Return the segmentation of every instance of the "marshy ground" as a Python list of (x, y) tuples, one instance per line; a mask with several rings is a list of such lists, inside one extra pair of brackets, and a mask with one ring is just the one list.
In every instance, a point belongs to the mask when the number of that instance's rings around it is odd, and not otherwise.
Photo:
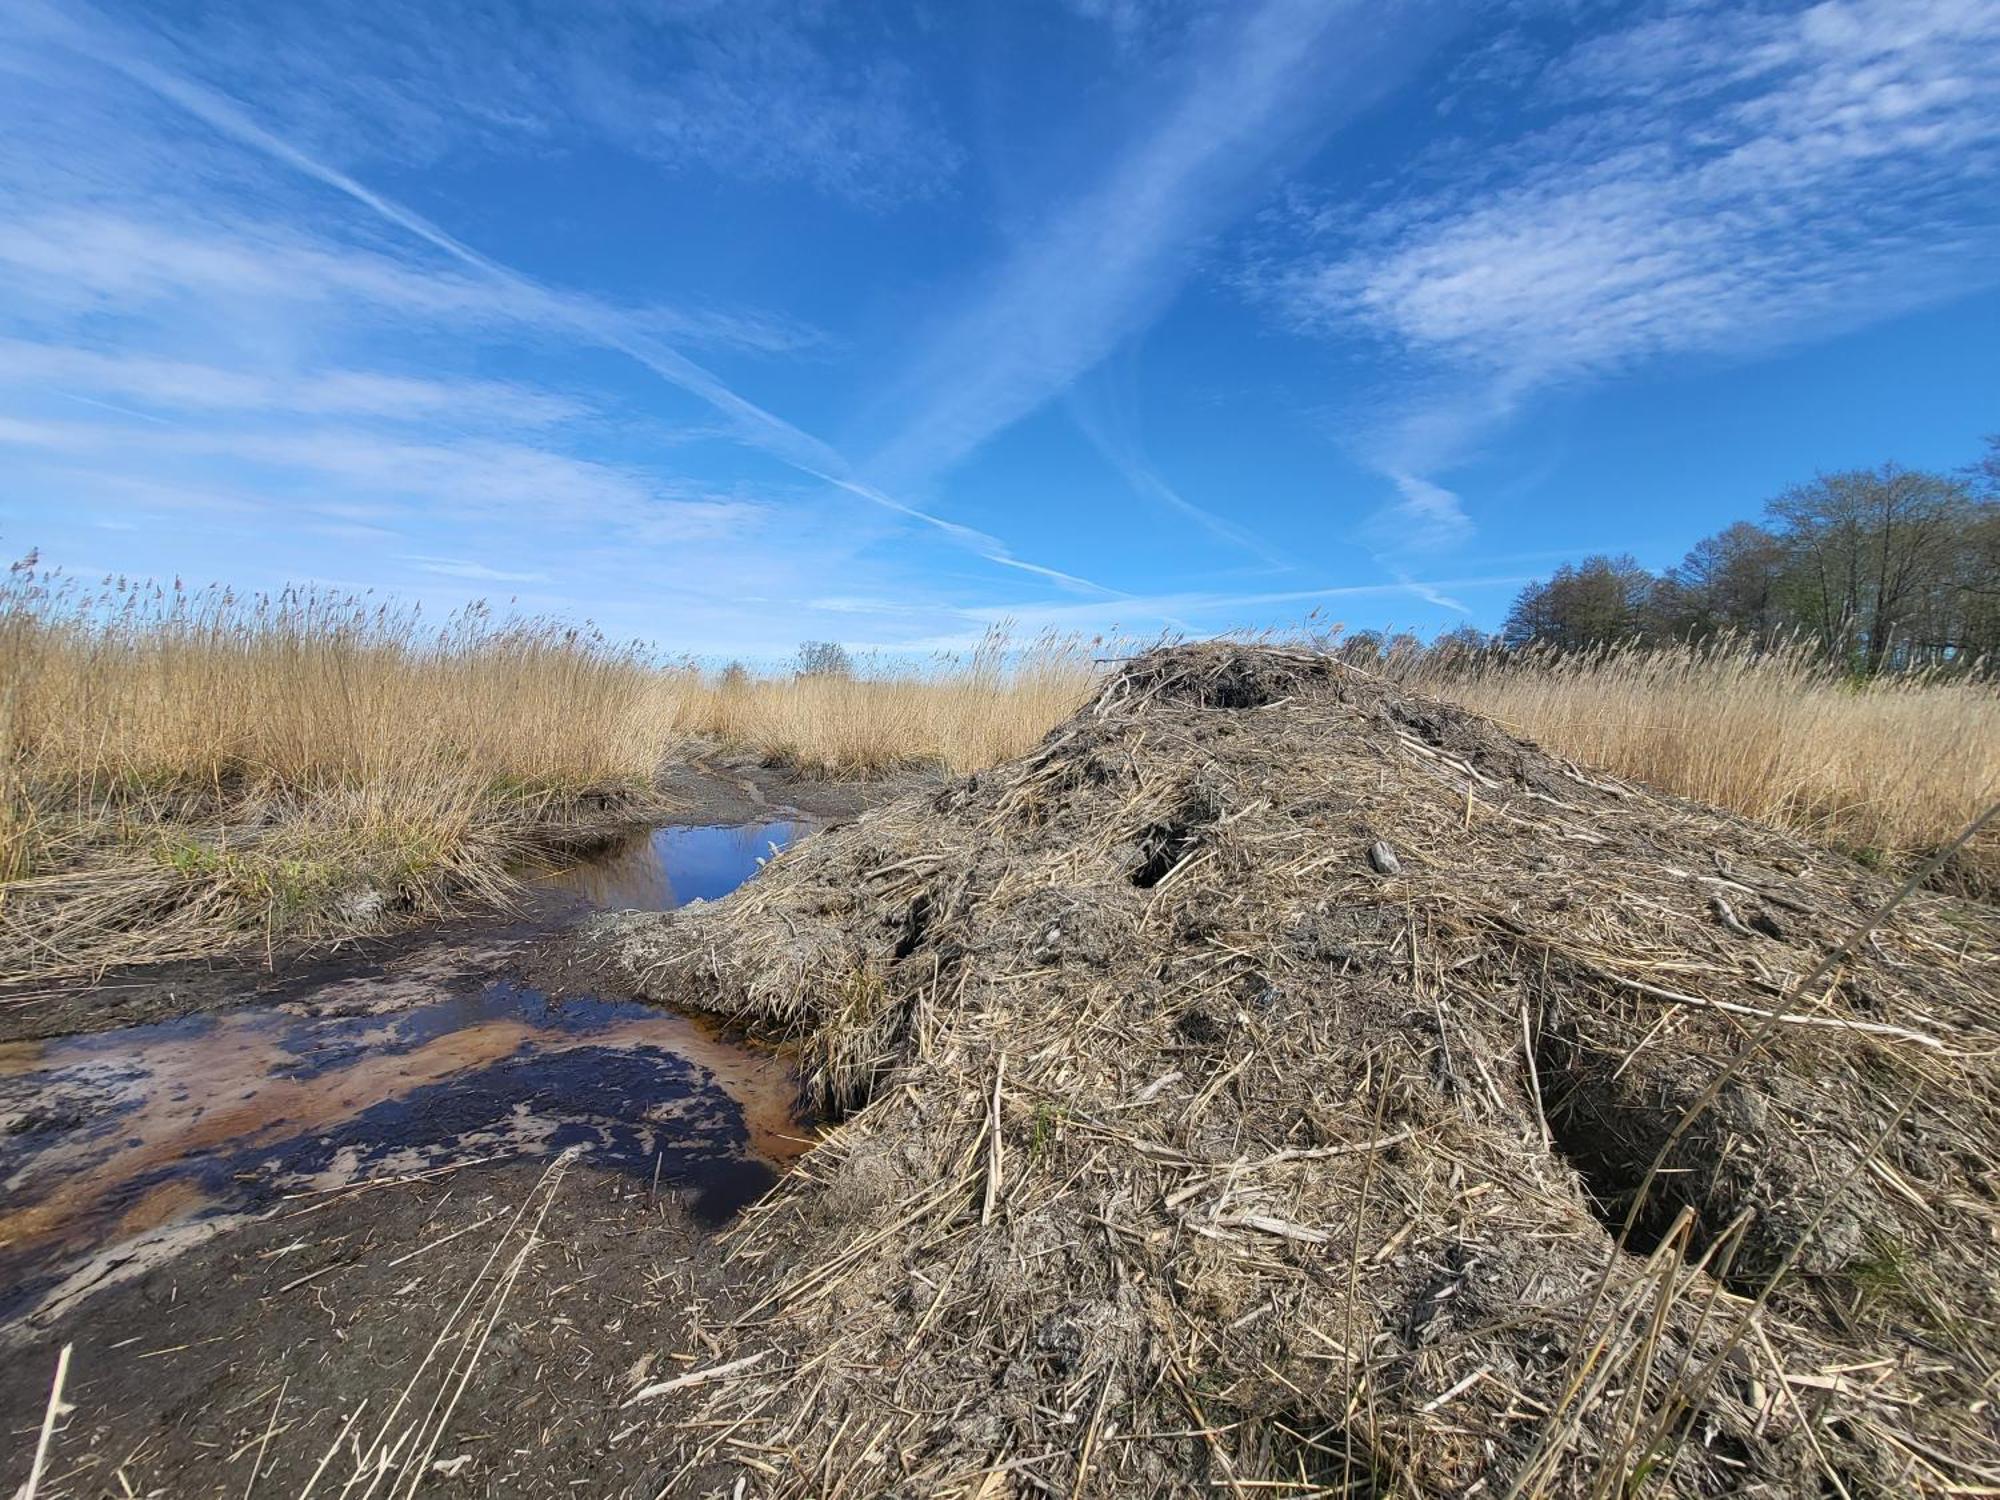
[[(211, 986), (49, 996), (7, 1012), (24, 1039), (93, 1009), (132, 1021), (244, 1001), (309, 1009), (315, 987), (415, 985), (377, 1013), (302, 1015), (292, 1054), (356, 1025), (419, 1057), (439, 986), (467, 998), (468, 1025), (545, 1036), (609, 1128), (538, 1134), (534, 1078), (435, 1096), (507, 1120), (528, 1161), (409, 1160), (382, 1185), (253, 1203), (277, 1210), (17, 1330), (0, 1406), (25, 1474), (60, 1344), (75, 1344), (42, 1494), (396, 1493), (693, 1495), (1328, 1494), (1946, 1494), (2000, 1486), (1993, 1394), (2000, 1175), (1990, 1063), (2000, 1045), (2000, 921), (1989, 907), (1893, 885), (1823, 846), (1575, 766), (1465, 711), (1312, 652), (1208, 646), (1130, 662), (1030, 754), (860, 810), (882, 790), (767, 784), (742, 764), (667, 790), (762, 835), (790, 819), (780, 801), (837, 818), (727, 900), (596, 918), (575, 938), (530, 921), (394, 939), (362, 971), (221, 969)], [(743, 1076), (661, 1063), (630, 1081), (590, 1028), (688, 1026), (630, 1001), (702, 1011), (782, 1053), (812, 1108), (838, 1123), (766, 1198), (716, 1234), (696, 1161), (676, 1180), (626, 1104), (665, 1101), (756, 1134)], [(592, 875), (612, 907), (646, 906), (643, 849)], [(268, 1167), (223, 1155), (230, 1183)], [(446, 1153), (488, 1143), (454, 1128)]]
[(656, 1439), (702, 1493), (843, 1494), (1824, 1495), (1964, 1493), (2000, 1483), (2000, 1430), (1992, 1403), (2000, 1274), (2000, 1140), (1991, 1063), (2000, 1044), (2000, 917), (1991, 908), (1891, 885), (1848, 858), (1724, 812), (1581, 769), (1463, 710), (1314, 653), (1208, 645), (1140, 657), (1030, 755), (807, 841), (733, 901), (662, 917), (605, 917), (589, 940), (648, 994), (693, 1002), (798, 1045), (808, 1091), (847, 1120), (732, 1236), (744, 1284), (694, 1331), (703, 1373)]
[[(393, 1369), (409, 1374), (469, 1287), (484, 1297), (527, 1242), (525, 1202), (542, 1238), (514, 1280), (505, 1336), (483, 1356), (480, 1391), (459, 1409), (488, 1434), (511, 1428), (532, 1460), (483, 1478), (494, 1494), (605, 1469), (608, 1457), (571, 1469), (611, 1435), (588, 1423), (543, 1442), (553, 1411), (522, 1398), (529, 1386), (584, 1402), (618, 1350), (657, 1357), (685, 1331), (667, 1267), (768, 1187), (813, 1138), (788, 1060), (696, 1020), (627, 998), (550, 950), (550, 942), (592, 909), (663, 909), (726, 894), (793, 838), (908, 784), (803, 782), (746, 765), (680, 764), (665, 777), (684, 822), (631, 836), (534, 882), (528, 904), (506, 919), (470, 919), (267, 970), (224, 961), (56, 992), (12, 1011), (0, 1054), (6, 1208), (0, 1214), (1, 1332), (10, 1353), (0, 1391), (10, 1486), (25, 1475), (58, 1345), (74, 1342), (68, 1397), (93, 1414), (61, 1442), (42, 1494), (221, 1492), (245, 1482), (251, 1455), (230, 1455), (228, 1409), (269, 1377), (345, 1416)], [(298, 1443), (316, 1420), (289, 1408), (257, 1459), (264, 1485), (299, 1489), (320, 1457)], [(554, 1245), (590, 1264), (570, 1285), (539, 1280)], [(63, 1019), (88, 1020), (91, 1030), (63, 1036)], [(487, 1411), (484, 1381), (505, 1372)], [(574, 1358), (587, 1337), (590, 1371)]]

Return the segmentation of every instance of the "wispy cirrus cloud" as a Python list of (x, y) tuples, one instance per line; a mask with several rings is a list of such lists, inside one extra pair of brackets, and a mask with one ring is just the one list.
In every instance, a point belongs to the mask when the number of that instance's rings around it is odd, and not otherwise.
[(1079, 18), (1102, 26), (1119, 53), (1141, 58), (1185, 41), (1189, 31), (1220, 9), (1215, 0), (1065, 0), (1066, 7)]
[(386, 422), (426, 422), (441, 418), (464, 424), (541, 427), (572, 421), (589, 409), (575, 398), (502, 381), (413, 376), (369, 370), (320, 368), (304, 371), (232, 367), (123, 351), (113, 351), (0, 337), (0, 389), (139, 403), (157, 421), (160, 413), (243, 413), (379, 419)]
[[(1031, 574), (1081, 592), (1109, 595), (1117, 592), (1057, 568), (1026, 559), (996, 537), (912, 505), (857, 477), (848, 459), (833, 446), (745, 396), (661, 335), (659, 320), (553, 288), (479, 251), (434, 222), (267, 128), (235, 97), (162, 63), (157, 42), (98, 16), (80, 3), (60, 12), (42, 0), (9, 0), (29, 39), (108, 68), (235, 145), (329, 190), (440, 255), (471, 276), (424, 277), (419, 284), (429, 293), (467, 285), (486, 296), (473, 304), (582, 343), (618, 352), (710, 407), (730, 425), (735, 436), (802, 473), (919, 525), (1001, 567)], [(370, 287), (407, 288), (395, 269), (374, 265), (365, 253), (359, 260)], [(225, 281), (238, 262), (225, 255), (219, 267), (203, 252), (189, 257), (198, 277)], [(353, 280), (354, 256), (321, 256), (309, 250), (306, 258)], [(281, 287), (288, 279), (267, 267), (245, 268)]]
[(1178, 95), (1155, 114), (1155, 123), (1114, 156), (1102, 177), (1044, 220), (932, 333), (895, 389), (894, 406), (910, 414), (866, 464), (869, 473), (891, 488), (923, 485), (1065, 388), (1165, 306), (1193, 268), (1202, 247), (1293, 154), (1388, 90), (1432, 39), (1440, 23), (1435, 7), (1418, 3), (1399, 8), (1394, 26), (1373, 25), (1368, 5), (1317, 0), (1262, 0), (1258, 5), (1219, 13), (1190, 52)]
[(0, 226), (0, 270), (32, 303), (42, 321), (59, 312), (154, 313), (221, 300), (237, 305), (251, 302), (308, 313), (319, 308), (349, 319), (396, 321), (531, 337), (571, 337), (578, 325), (611, 324), (698, 346), (775, 355), (810, 349), (821, 336), (796, 322), (763, 312), (611, 305), (599, 298), (504, 284), (368, 247), (335, 241), (226, 209), (198, 215), (128, 201), (115, 206), (87, 200), (25, 205)]
[(261, 496), (255, 503), (220, 495), (221, 503), (282, 509), (292, 504), (319, 511), (344, 501), (340, 515), (376, 519), (399, 515), (461, 522), (530, 521), (554, 536), (573, 531), (641, 543), (743, 534), (760, 526), (768, 510), (763, 505), (661, 480), (645, 471), (494, 436), (457, 436), (448, 441), (359, 426), (291, 422), (278, 427), (148, 425), (143, 427), (84, 421), (0, 417), (0, 446), (21, 452), (85, 460), (97, 475), (173, 481), (177, 466), (204, 459), (227, 459), (233, 472), (259, 482), (241, 485), (238, 493)]
[(421, 571), (441, 576), (481, 582), (533, 583), (546, 581), (546, 575), (538, 572), (508, 571), (467, 559), (406, 554), (400, 559), (413, 565)]
[(1117, 370), (1115, 361), (1090, 380), (1073, 383), (1065, 394), (1066, 408), (1079, 429), (1137, 495), (1190, 522), (1209, 535), (1250, 554), (1269, 567), (1281, 569), (1289, 565), (1264, 541), (1245, 527), (1193, 501), (1166, 479), (1149, 457), (1143, 441), (1137, 394), (1128, 370)]
[[(1186, 635), (1239, 629), (1243, 620), (1274, 609), (1289, 612), (1355, 606), (1376, 609), (1402, 601), (1464, 614), (1467, 607), (1454, 595), (1481, 590), (1498, 595), (1517, 588), (1529, 579), (1518, 574), (1476, 574), (1442, 579), (1402, 578), (1379, 583), (1258, 591), (1187, 590), (1132, 596), (1115, 601), (1017, 602), (940, 611), (952, 624), (938, 633), (898, 642), (897, 650), (965, 651), (976, 647), (989, 630), (1003, 630), (1017, 637), (1047, 631), (1066, 633), (1088, 632), (1141, 641), (1165, 632)], [(848, 612), (891, 619), (904, 612), (896, 602), (859, 599), (834, 601)]]
[(855, 6), (824, 6), (805, 0), (731, 0), (725, 4), (603, 0), (587, 5), (536, 4), (533, 0), (441, 0), (418, 6), (363, 0), (339, 5), (227, 3), (147, 16), (148, 42), (177, 73), (226, 90), (304, 150), (350, 169), (378, 164), (426, 165), (472, 158), (543, 160), (608, 141), (669, 171), (801, 187), (874, 209), (948, 189), (962, 160), (920, 78), (883, 50), (890, 28)]
[(1367, 338), (1404, 359), (1408, 390), (1387, 413), (1355, 413), (1363, 451), (1403, 493), (1383, 521), (1448, 544), (1470, 533), (1470, 518), (1434, 476), (1539, 392), (1683, 354), (1741, 356), (1832, 333), (2000, 279), (2000, 110), (2000, 9), (1979, 0), (1828, 0), (1809, 6), (1678, 5), (1578, 44), (1532, 77), (1510, 67), (1487, 80), (1517, 90), (1544, 126), (1458, 163), (1434, 156), (1365, 215), (1320, 203), (1296, 221), (1310, 248), (1272, 252), (1249, 279), (1255, 293), (1298, 330), (1345, 340)]

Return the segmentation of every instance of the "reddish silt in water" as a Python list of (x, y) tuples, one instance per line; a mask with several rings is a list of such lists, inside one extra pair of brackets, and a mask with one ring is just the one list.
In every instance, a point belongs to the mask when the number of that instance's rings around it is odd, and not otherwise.
[[(495, 979), (468, 993), (440, 994), (405, 975), (336, 982), (299, 1000), (61, 1040), (0, 1045), (0, 1287), (0, 1323), (21, 1317), (68, 1283), (115, 1269), (121, 1244), (220, 1217), (282, 1209), (344, 1186), (419, 1173), (451, 1164), (576, 1149), (581, 1162), (685, 1193), (696, 1213), (715, 1222), (762, 1193), (811, 1139), (795, 1117), (797, 1082), (782, 1055), (730, 1041), (704, 1022), (642, 1004), (579, 998), (557, 1001), (510, 979)], [(706, 856), (680, 884), (718, 895), (794, 832), (792, 824), (744, 830), (668, 830), (618, 854), (623, 863), (592, 891), (587, 870), (557, 877), (557, 888), (588, 905), (652, 891), (655, 904), (678, 904), (673, 867), (640, 868), (679, 845)]]

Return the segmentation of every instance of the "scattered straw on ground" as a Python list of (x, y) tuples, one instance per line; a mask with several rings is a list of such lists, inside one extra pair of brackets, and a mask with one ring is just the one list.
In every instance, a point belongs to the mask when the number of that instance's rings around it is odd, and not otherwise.
[(736, 1230), (729, 1253), (748, 1290), (711, 1312), (700, 1359), (656, 1416), (667, 1490), (728, 1495), (1871, 1494), (1996, 1492), (1995, 1055), (2000, 928), (1992, 911), (1916, 895), (1866, 929), (1892, 889), (1840, 857), (1721, 813), (1583, 774), (1474, 716), (1311, 654), (1209, 645), (1141, 657), (1027, 757), (807, 840), (730, 900), (669, 915), (607, 919), (590, 940), (658, 997), (694, 1002), (800, 1044), (812, 1094), (852, 1113), (802, 1171)]

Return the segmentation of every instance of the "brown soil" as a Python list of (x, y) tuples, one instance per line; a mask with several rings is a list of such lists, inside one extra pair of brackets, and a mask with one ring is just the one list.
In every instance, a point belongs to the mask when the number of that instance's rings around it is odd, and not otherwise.
[[(411, 1425), (469, 1362), (458, 1346), (422, 1370), (423, 1356), (442, 1330), (483, 1329), (490, 1295), (540, 1226), (433, 1461), (426, 1490), (488, 1496), (653, 1494), (663, 1457), (650, 1440), (653, 1410), (620, 1406), (642, 1384), (687, 1367), (663, 1355), (689, 1347), (689, 1309), (699, 1304), (708, 1237), (668, 1196), (650, 1206), (648, 1185), (572, 1166), (549, 1188), (542, 1163), (475, 1169), (299, 1208), (207, 1240), (133, 1285), (103, 1293), (32, 1349), (12, 1351), (0, 1383), (0, 1423), (7, 1457), (0, 1488), (25, 1478), (60, 1343), (73, 1340), (66, 1418), (41, 1490), (43, 1496), (243, 1496), (257, 1468), (256, 1494), (298, 1496), (350, 1416), (367, 1403), (348, 1433), (366, 1445), (386, 1419), (395, 1432)], [(317, 1494), (336, 1495), (355, 1467), (345, 1452), (330, 1466)], [(400, 1413), (390, 1412), (413, 1375), (418, 1381)]]
[[(463, 1367), (423, 1357), (456, 1312), (461, 1332), (526, 1247), (499, 1321), (461, 1397), (432, 1485), (474, 1495), (650, 1493), (661, 1458), (619, 1403), (649, 1374), (656, 1381), (685, 1366), (689, 1312), (719, 1272), (711, 1234), (671, 1190), (573, 1162), (555, 1173), (541, 1162), (473, 1165), (390, 1186), (304, 1198), (267, 1217), (207, 1219), (137, 1240), (103, 1259), (106, 1272), (128, 1278), (83, 1297), (52, 1326), (11, 1330), (0, 1369), (0, 1494), (26, 1478), (60, 1347), (73, 1343), (65, 1400), (74, 1406), (54, 1442), (41, 1496), (243, 1494), (256, 1467), (256, 1493), (299, 1494), (356, 1405), (371, 1400), (348, 1436), (368, 1438), (413, 1373), (420, 1379), (400, 1418), (405, 1427)], [(424, 1004), (514, 975), (547, 992), (629, 998), (617, 975), (580, 965), (559, 935), (577, 910), (540, 901), (509, 917), (474, 916), (325, 953), (278, 954), (272, 963), (217, 963), (135, 971), (95, 986), (12, 994), (0, 1016), (0, 1045), (244, 1005), (294, 1001), (311, 1010)], [(791, 817), (829, 824), (926, 778), (861, 784), (809, 780), (711, 755), (666, 774), (677, 823), (733, 824)], [(132, 1213), (164, 1220), (175, 1205), (143, 1200)]]

